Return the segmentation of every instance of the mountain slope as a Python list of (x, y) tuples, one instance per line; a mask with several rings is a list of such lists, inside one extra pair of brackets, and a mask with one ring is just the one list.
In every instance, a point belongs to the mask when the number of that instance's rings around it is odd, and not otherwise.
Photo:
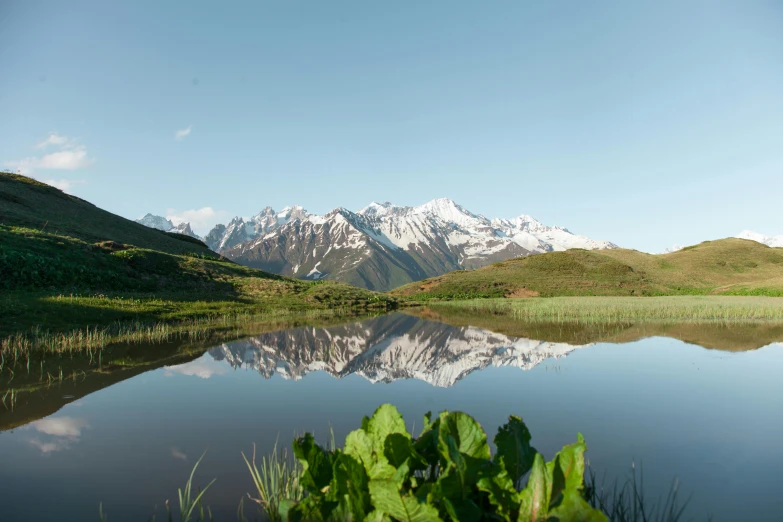
[(214, 258), (218, 257), (201, 242), (178, 234), (154, 231), (147, 227), (103, 210), (88, 202), (74, 196), (66, 194), (58, 189), (24, 176), (0, 172), (0, 224), (12, 226), (25, 227), (80, 239), (91, 243), (105, 241), (111, 241), (173, 254), (195, 253)]
[(310, 214), (301, 207), (288, 207), (278, 214), (268, 207), (249, 220), (237, 217), (227, 225), (217, 225), (206, 237), (207, 245), (238, 263), (297, 278), (338, 280), (373, 290), (387, 290), (409, 282), (455, 270), (478, 268), (494, 262), (537, 253), (566, 250), (575, 247), (593, 249), (616, 248), (613, 244), (575, 235), (562, 227), (549, 227), (525, 215), (511, 220), (491, 220), (472, 213), (449, 199), (437, 199), (416, 207), (401, 207), (386, 203), (373, 203), (355, 213), (340, 207), (323, 216)]
[(239, 265), (218, 256), (199, 240), (183, 235), (158, 231), (112, 214), (54, 188), (22, 176), (0, 173), (0, 318), (0, 336), (23, 332), (33, 327), (54, 331), (66, 331), (127, 320), (148, 322), (190, 319), (228, 314), (336, 308), (393, 307), (393, 299), (339, 283), (304, 281), (268, 273)]
[(718, 293), (741, 294), (783, 295), (783, 249), (769, 247), (754, 241), (731, 238), (706, 242), (668, 254), (654, 255), (623, 249), (591, 251), (577, 249), (506, 261), (472, 271), (458, 271), (404, 286), (391, 292), (396, 295), (410, 296), (419, 299), (469, 297), (517, 297), (577, 295), (665, 295)]

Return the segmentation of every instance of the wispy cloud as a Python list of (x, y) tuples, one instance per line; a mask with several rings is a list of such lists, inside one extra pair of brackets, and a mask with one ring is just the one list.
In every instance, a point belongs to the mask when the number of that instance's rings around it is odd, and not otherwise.
[(35, 430), (41, 433), (54, 436), (76, 438), (81, 435), (81, 430), (87, 426), (87, 422), (83, 419), (64, 416), (56, 418), (48, 418), (33, 422), (31, 425)]
[(170, 220), (176, 225), (185, 222), (190, 223), (193, 230), (199, 234), (206, 234), (216, 224), (227, 220), (229, 216), (228, 211), (216, 210), (211, 207), (201, 207), (203, 208), (178, 211), (168, 208), (166, 218)]
[(45, 148), (50, 145), (63, 146), (69, 143), (69, 138), (65, 136), (60, 135), (56, 133), (50, 133), (48, 137), (37, 144), (36, 143), (36, 148)]
[(72, 444), (77, 442), (81, 436), (83, 429), (90, 425), (83, 419), (64, 416), (66, 417), (49, 418), (43, 419), (32, 423), (28, 426), (41, 434), (51, 437), (51, 440), (43, 441), (36, 437), (29, 439), (29, 443), (39, 449), (43, 455), (70, 448)]
[(175, 140), (180, 141), (184, 140), (191, 132), (192, 128), (192, 124), (186, 128), (179, 130), (176, 131), (174, 136)]
[(66, 170), (73, 171), (88, 167), (94, 162), (88, 155), (86, 146), (77, 144), (75, 140), (56, 133), (50, 133), (48, 137), (34, 146), (39, 149), (54, 147), (60, 150), (37, 156), (32, 156), (17, 160), (5, 161), (4, 166), (17, 172), (33, 177), (67, 192), (76, 184), (86, 183), (85, 179), (54, 179), (34, 174), (40, 170)]
[(87, 167), (94, 162), (88, 155), (86, 147), (82, 145), (78, 145), (75, 140), (56, 134), (50, 134), (46, 139), (36, 144), (36, 148), (45, 148), (51, 145), (55, 146), (61, 150), (40, 156), (34, 156), (16, 160), (5, 161), (5, 166), (17, 170), (24, 174), (29, 174), (38, 169), (49, 170), (75, 170)]
[(73, 186), (86, 183), (86, 180), (82, 179), (71, 180), (67, 179), (43, 179), (39, 181), (43, 181), (45, 183), (61, 190), (66, 193), (71, 194), (71, 190)]

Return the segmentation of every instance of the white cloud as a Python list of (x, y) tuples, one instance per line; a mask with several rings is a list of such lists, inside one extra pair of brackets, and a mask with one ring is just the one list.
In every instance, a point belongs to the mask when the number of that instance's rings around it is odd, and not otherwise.
[(29, 157), (18, 160), (10, 160), (5, 162), (5, 166), (26, 175), (30, 175), (36, 170), (76, 170), (90, 166), (94, 161), (89, 157), (85, 146), (76, 144), (74, 140), (55, 134), (51, 134), (46, 139), (36, 145), (37, 148), (44, 148), (50, 145), (58, 146), (60, 150), (38, 157)]
[(178, 211), (168, 208), (166, 218), (172, 221), (175, 225), (179, 225), (180, 223), (187, 222), (191, 224), (191, 228), (198, 234), (203, 235), (209, 232), (213, 226), (229, 219), (229, 212), (221, 210), (216, 210), (211, 207), (201, 207), (203, 208)]
[(46, 455), (50, 453), (70, 448), (72, 444), (78, 442), (84, 428), (90, 427), (85, 419), (63, 416), (65, 417), (48, 418), (33, 422), (27, 427), (33, 429), (41, 434), (50, 436), (52, 440), (46, 441), (42, 441), (38, 438), (33, 438), (29, 439), (29, 443), (38, 448), (42, 454)]
[(174, 136), (175, 140), (180, 141), (181, 141), (191, 133), (192, 125), (191, 125), (187, 127), (187, 128), (179, 130), (176, 131)]
[(36, 431), (49, 435), (60, 437), (78, 438), (81, 434), (81, 429), (88, 426), (84, 419), (68, 417), (59, 417), (57, 418), (48, 418), (33, 422), (31, 425)]
[(29, 441), (32, 445), (37, 447), (44, 455), (54, 452), (69, 448), (71, 443), (67, 440), (56, 440), (52, 442), (42, 442), (37, 439), (30, 439)]
[(71, 190), (74, 185), (82, 184), (86, 183), (86, 180), (82, 179), (71, 180), (67, 179), (61, 179), (57, 180), (53, 179), (43, 179), (39, 181), (42, 181), (47, 184), (59, 189), (64, 192), (70, 194)]
[(50, 133), (50, 135), (44, 140), (40, 142), (35, 146), (38, 148), (44, 148), (50, 145), (63, 146), (69, 143), (69, 138), (63, 136), (56, 133)]

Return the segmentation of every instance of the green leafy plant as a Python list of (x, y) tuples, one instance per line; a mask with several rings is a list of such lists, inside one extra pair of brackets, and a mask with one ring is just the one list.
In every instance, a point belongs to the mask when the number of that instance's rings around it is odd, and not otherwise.
[[(298, 438), (293, 442), (293, 451), (302, 468), (300, 483), (307, 495), (301, 500), (287, 499), (279, 503), (279, 516), (285, 521), (379, 521), (429, 522), (450, 520), (468, 522), (487, 520), (509, 521), (606, 521), (606, 516), (585, 501), (584, 481), (586, 444), (580, 434), (575, 443), (566, 446), (548, 463), (530, 444), (531, 435), (520, 418), (512, 416), (493, 440), (498, 451), (492, 456), (485, 431), (471, 416), (460, 412), (442, 412), (436, 419), (426, 414), (424, 429), (418, 438), (413, 438), (407, 431), (402, 417), (395, 407), (387, 404), (378, 408), (372, 417), (363, 419), (361, 428), (348, 434), (343, 449), (327, 450), (318, 445), (310, 433)], [(519, 487), (527, 474), (526, 487)]]

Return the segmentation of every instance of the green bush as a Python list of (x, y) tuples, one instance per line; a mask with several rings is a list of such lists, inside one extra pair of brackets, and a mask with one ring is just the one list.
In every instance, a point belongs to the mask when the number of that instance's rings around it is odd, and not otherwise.
[[(565, 446), (548, 464), (530, 444), (530, 433), (520, 418), (512, 416), (495, 437), (496, 455), (492, 456), (485, 432), (473, 418), (461, 412), (443, 412), (434, 420), (427, 413), (424, 429), (418, 438), (413, 438), (407, 431), (402, 417), (393, 405), (382, 405), (371, 418), (364, 417), (361, 428), (348, 434), (343, 449), (326, 450), (316, 444), (311, 433), (297, 439), (293, 443), (294, 454), (302, 468), (301, 483), (307, 495), (302, 501), (286, 500), (280, 503), (280, 517), (287, 521), (461, 521), (606, 521), (606, 515), (588, 505), (584, 495), (584, 454), (586, 446), (581, 434), (575, 443)], [(529, 474), (525, 487), (520, 489), (522, 481)]]

